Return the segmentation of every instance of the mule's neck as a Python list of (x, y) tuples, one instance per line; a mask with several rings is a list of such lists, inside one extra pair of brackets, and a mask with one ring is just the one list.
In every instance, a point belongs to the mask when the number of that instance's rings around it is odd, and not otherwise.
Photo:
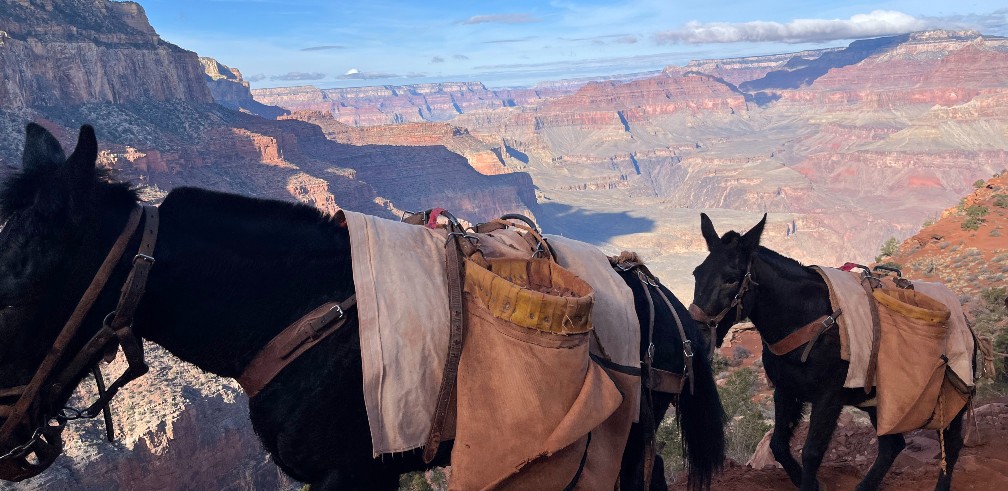
[(345, 299), (353, 294), (348, 233), (330, 218), (302, 205), (252, 199), (191, 189), (171, 193), (161, 206), (161, 229), (147, 291), (135, 322), (138, 334), (164, 347), (180, 358), (214, 374), (236, 378), (264, 345), (290, 323), (325, 302)]
[(765, 342), (773, 343), (783, 338), (795, 330), (823, 315), (830, 314), (830, 305), (827, 286), (822, 278), (810, 268), (762, 246), (757, 249), (752, 259), (752, 277), (757, 286), (750, 292), (752, 305), (749, 317)]

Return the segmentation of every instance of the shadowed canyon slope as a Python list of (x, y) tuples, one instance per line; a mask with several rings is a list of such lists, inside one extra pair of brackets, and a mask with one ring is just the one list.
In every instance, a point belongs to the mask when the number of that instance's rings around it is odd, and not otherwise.
[(365, 145), (339, 144), (326, 139), (318, 127), (295, 121), (272, 121), (288, 111), (254, 101), (238, 71), (161, 40), (148, 23), (139, 4), (74, 0), (52, 0), (35, 2), (4, 2), (0, 31), (6, 33), (0, 48), (0, 66), (7, 75), (0, 89), (0, 172), (6, 172), (19, 161), (24, 122), (35, 119), (50, 128), (63, 143), (70, 146), (80, 123), (94, 124), (103, 149), (101, 163), (119, 170), (121, 176), (165, 192), (185, 184), (279, 199), (297, 199), (331, 212), (340, 207), (397, 217), (401, 210), (445, 206), (478, 219), (489, 219), (503, 211), (528, 213), (536, 206), (530, 179), (522, 175), (487, 176), (474, 171), (465, 158), (437, 146), (412, 148), (376, 143)]
[[(465, 107), (449, 123), (519, 159), (535, 182), (542, 211), (537, 214), (548, 231), (606, 242), (611, 249), (640, 248), (681, 294), (689, 295), (688, 272), (703, 252), (698, 232), (698, 211), (710, 210), (720, 229), (750, 227), (764, 211), (771, 213), (767, 244), (808, 262), (828, 265), (872, 258), (886, 236), (904, 237), (916, 231), (923, 220), (956, 202), (975, 182), (1008, 166), (1008, 40), (968, 31), (929, 31), (851, 43), (849, 47), (756, 57), (695, 61), (683, 67), (667, 67), (660, 75), (628, 82), (589, 82), (574, 93), (506, 107)], [(568, 219), (595, 212), (636, 218), (642, 225), (611, 239), (596, 232), (610, 224)], [(386, 100), (376, 95), (366, 100), (326, 90), (328, 107), (353, 106), (360, 111), (380, 111)], [(285, 101), (257, 91), (258, 99), (283, 106)]]

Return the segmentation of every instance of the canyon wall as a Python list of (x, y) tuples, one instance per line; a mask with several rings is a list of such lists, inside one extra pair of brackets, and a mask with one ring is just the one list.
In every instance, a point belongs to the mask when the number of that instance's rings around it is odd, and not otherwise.
[(532, 105), (544, 100), (573, 92), (575, 87), (563, 86), (523, 89), (508, 89), (490, 90), (479, 82), (445, 82), (399, 86), (390, 85), (363, 87), (321, 89), (309, 86), (280, 88), (258, 89), (251, 91), (256, 100), (265, 104), (278, 106), (293, 111), (328, 111), (341, 123), (358, 126), (390, 124), (407, 122), (444, 121), (465, 113), (499, 108)]
[(207, 83), (214, 101), (219, 104), (229, 108), (258, 115), (268, 119), (274, 119), (290, 112), (278, 107), (265, 105), (253, 99), (250, 89), (250, 84), (242, 78), (241, 72), (236, 68), (229, 67), (210, 57), (200, 57), (199, 60), (203, 67)]
[(0, 106), (8, 111), (96, 102), (118, 103), (177, 100), (205, 103), (213, 102), (195, 54), (161, 40), (148, 23), (143, 9), (137, 3), (78, 0), (32, 0), (23, 2), (4, 2), (0, 19), (0, 31), (6, 33), (0, 44), (0, 64), (5, 74), (0, 89)]

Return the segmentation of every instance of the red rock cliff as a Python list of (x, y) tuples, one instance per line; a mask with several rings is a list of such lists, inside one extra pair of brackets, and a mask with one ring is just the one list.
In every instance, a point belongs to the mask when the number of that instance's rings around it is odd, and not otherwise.
[(0, 70), (5, 74), (0, 89), (0, 107), (11, 111), (21, 108), (100, 102), (123, 103), (134, 101), (183, 100), (202, 103), (213, 102), (195, 54), (161, 40), (150, 25), (142, 8), (137, 3), (85, 0), (26, 0), (17, 2), (7, 1), (0, 8), (0, 32), (6, 33), (0, 43)]

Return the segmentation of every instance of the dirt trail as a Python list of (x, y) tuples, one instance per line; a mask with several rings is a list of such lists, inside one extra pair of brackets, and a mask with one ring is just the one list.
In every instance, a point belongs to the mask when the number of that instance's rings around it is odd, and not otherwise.
[[(1008, 397), (976, 408), (976, 424), (979, 429), (979, 439), (971, 432), (963, 449), (954, 474), (953, 490), (1008, 490)], [(856, 421), (850, 417), (842, 417), (819, 475), (830, 491), (854, 489), (875, 458), (877, 446), (872, 429), (866, 421)], [(882, 489), (897, 490), (916, 490), (933, 489), (937, 478), (940, 449), (935, 431), (917, 431), (907, 434), (907, 446), (894, 463), (883, 484)], [(794, 489), (783, 470), (774, 466), (758, 469), (732, 462), (714, 479), (711, 490), (744, 490), (749, 491)], [(800, 445), (804, 440), (806, 430), (804, 422), (797, 430), (791, 448), (795, 455), (800, 455)], [(671, 489), (685, 490), (684, 477), (679, 475)]]

